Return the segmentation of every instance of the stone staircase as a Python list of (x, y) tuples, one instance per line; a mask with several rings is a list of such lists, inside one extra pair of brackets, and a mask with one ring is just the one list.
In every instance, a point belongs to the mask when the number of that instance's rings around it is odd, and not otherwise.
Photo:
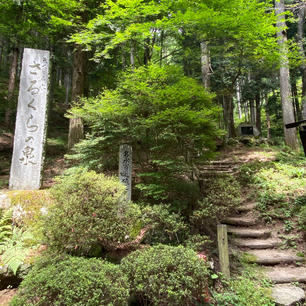
[(266, 278), (270, 280), (274, 285), (272, 289), (272, 296), (276, 304), (280, 306), (285, 306), (302, 305), (301, 302), (305, 301), (304, 283), (306, 283), (306, 270), (305, 259), (296, 255), (295, 251), (289, 250), (280, 250), (279, 248), (283, 241), (278, 237), (276, 229), (260, 226), (258, 215), (256, 213), (256, 203), (246, 203), (238, 207), (235, 215), (224, 220), (223, 223), (228, 225), (228, 232), (230, 239), (230, 247), (236, 249), (240, 252), (246, 254), (249, 261), (264, 267), (264, 273)]

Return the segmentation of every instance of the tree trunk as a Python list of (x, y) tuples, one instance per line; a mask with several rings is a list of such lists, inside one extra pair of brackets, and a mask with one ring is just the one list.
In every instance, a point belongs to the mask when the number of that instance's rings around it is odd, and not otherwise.
[(236, 94), (237, 98), (238, 112), (239, 119), (243, 118), (242, 117), (241, 101), (241, 97), (240, 86), (239, 81), (237, 81), (236, 86)]
[(304, 46), (304, 41), (305, 37), (304, 33), (305, 15), (305, 7), (306, 9), (305, 3), (301, 3), (299, 8), (298, 11), (298, 20), (297, 37), (299, 48), (300, 53), (302, 60), (301, 66), (300, 67), (300, 71), (302, 78), (302, 119), (305, 120), (306, 118), (306, 64), (306, 60)]
[(251, 121), (250, 123), (254, 125), (255, 125), (256, 121), (256, 110), (254, 104), (254, 100), (250, 100), (250, 104), (249, 102), (250, 108), (250, 121)]
[(69, 103), (69, 94), (71, 86), (71, 81), (70, 72), (67, 72), (65, 75), (64, 79), (65, 91), (65, 104), (68, 105)]
[(135, 68), (135, 45), (134, 41), (131, 41), (130, 57), (130, 59), (131, 69), (134, 70)]
[(9, 74), (8, 93), (6, 98), (7, 100), (7, 106), (5, 114), (5, 125), (7, 128), (11, 126), (11, 119), (13, 104), (13, 99), (16, 81), (17, 72), (18, 64), (18, 57), (19, 51), (17, 47), (16, 46), (13, 50), (11, 65)]
[(297, 89), (296, 80), (294, 80), (294, 82), (292, 84), (292, 90), (294, 106), (294, 112), (296, 121), (301, 120), (302, 118), (301, 110), (299, 104), (298, 93)]
[(271, 137), (271, 121), (269, 112), (268, 101), (268, 95), (265, 95), (265, 109), (266, 115), (267, 131), (267, 139), (269, 140)]
[(286, 129), (284, 125), (295, 121), (294, 115), (293, 106), (291, 99), (292, 95), (291, 93), (290, 82), (289, 70), (288, 51), (286, 43), (287, 41), (287, 37), (284, 29), (286, 25), (284, 20), (284, 16), (278, 14), (283, 14), (285, 10), (284, 0), (280, 0), (275, 2), (275, 9), (277, 16), (277, 21), (276, 25), (278, 29), (277, 36), (280, 49), (281, 56), (280, 77), (280, 89), (282, 105), (283, 121), (284, 127), (285, 143), (293, 149), (297, 150), (299, 146), (298, 145), (297, 134), (296, 129)]
[(203, 85), (207, 90), (210, 86), (210, 58), (209, 49), (207, 43), (204, 41), (202, 41), (200, 45), (201, 47), (201, 65), (202, 79)]
[(227, 130), (229, 139), (230, 138), (232, 138), (236, 136), (234, 122), (234, 108), (232, 95), (228, 94), (229, 95), (225, 95), (223, 101), (223, 107), (224, 119), (225, 129)]
[[(72, 77), (72, 91), (71, 98), (72, 102), (76, 102), (82, 97), (84, 93), (85, 79), (86, 54), (82, 50), (81, 46), (78, 45), (74, 54), (73, 76)], [(84, 130), (83, 123), (81, 118), (70, 118), (69, 123), (68, 147), (68, 151), (77, 143), (84, 138)]]
[(256, 127), (260, 133), (261, 135), (261, 107), (260, 94), (259, 91), (256, 95), (255, 99), (256, 105)]

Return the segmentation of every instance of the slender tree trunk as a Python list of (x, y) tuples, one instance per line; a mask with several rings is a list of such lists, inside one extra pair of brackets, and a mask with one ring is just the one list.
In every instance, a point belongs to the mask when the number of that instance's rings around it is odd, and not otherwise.
[(256, 105), (256, 127), (261, 134), (261, 104), (260, 95), (259, 91), (256, 95), (255, 99)]
[(201, 47), (201, 63), (202, 81), (203, 85), (207, 90), (210, 86), (210, 55), (208, 46), (206, 42), (204, 41), (202, 41), (200, 45)]
[(164, 32), (164, 30), (161, 31), (160, 42), (160, 58), (159, 63), (161, 67), (162, 65), (163, 56), (164, 40), (164, 35), (165, 37)]
[(250, 100), (249, 104), (250, 106), (250, 120), (251, 122), (249, 123), (254, 124), (256, 123), (256, 111), (254, 103), (254, 100)]
[(245, 118), (245, 122), (249, 122), (249, 105), (248, 104), (250, 103), (246, 102), (244, 104), (244, 110)]
[(13, 104), (13, 99), (16, 81), (17, 72), (18, 64), (18, 57), (19, 51), (17, 47), (13, 49), (13, 51), (11, 65), (9, 74), (8, 93), (6, 98), (7, 100), (7, 106), (5, 114), (5, 126), (10, 128), (11, 124), (11, 120)]
[(226, 129), (228, 133), (228, 137), (231, 138), (235, 137), (236, 135), (234, 123), (234, 110), (233, 99), (232, 95), (228, 94), (229, 95), (225, 95), (223, 101), (223, 107), (224, 119), (225, 129)]
[(135, 68), (135, 45), (134, 41), (131, 41), (130, 57), (131, 69), (134, 70)]
[(304, 45), (305, 35), (304, 36), (305, 15), (305, 9), (306, 7), (304, 2), (299, 4), (301, 5), (300, 6), (298, 10), (298, 20), (297, 37), (299, 48), (300, 54), (302, 59), (302, 63), (300, 67), (300, 70), (302, 78), (302, 119), (306, 119), (306, 61)]
[(237, 81), (236, 86), (236, 94), (237, 98), (238, 112), (239, 119), (243, 118), (242, 117), (241, 101), (241, 97), (240, 86), (239, 81)]
[(71, 79), (70, 72), (67, 72), (65, 75), (64, 79), (65, 91), (65, 104), (68, 105), (69, 103), (69, 96), (71, 85)]
[(267, 139), (269, 140), (271, 137), (271, 121), (269, 112), (268, 95), (265, 95), (265, 110), (266, 116), (267, 132)]
[(301, 120), (302, 116), (301, 111), (299, 104), (298, 94), (297, 87), (295, 79), (294, 82), (292, 84), (292, 91), (293, 95), (294, 109), (295, 119), (297, 120)]
[(284, 125), (295, 121), (294, 117), (293, 106), (291, 99), (292, 95), (291, 92), (290, 83), (288, 54), (288, 50), (286, 45), (287, 37), (284, 29), (286, 25), (284, 19), (284, 15), (278, 15), (284, 13), (285, 9), (284, 0), (276, 0), (275, 3), (275, 9), (277, 16), (277, 23), (276, 25), (278, 29), (277, 36), (281, 54), (280, 80), (280, 89), (282, 105), (283, 120), (284, 126), (285, 143), (293, 149), (297, 150), (299, 146), (298, 147), (298, 142), (296, 129), (286, 129)]
[[(85, 79), (86, 54), (82, 50), (81, 46), (78, 45), (74, 54), (73, 76), (72, 77), (72, 91), (71, 98), (72, 102), (75, 102), (82, 97), (84, 93)], [(69, 123), (68, 147), (68, 151), (77, 143), (84, 138), (84, 130), (83, 123), (81, 118), (70, 118)]]
[(150, 58), (150, 38), (147, 38), (145, 41), (144, 56), (144, 65), (148, 65)]

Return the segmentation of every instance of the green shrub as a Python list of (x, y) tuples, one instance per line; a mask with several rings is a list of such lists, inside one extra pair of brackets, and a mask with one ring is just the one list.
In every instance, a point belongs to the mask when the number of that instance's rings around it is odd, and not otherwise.
[(67, 256), (63, 256), (52, 259), (48, 257), (42, 261), (37, 263), (25, 278), (20, 287), (17, 295), (11, 303), (11, 306), (44, 306), (48, 305), (65, 306), (98, 306), (102, 305), (123, 306), (128, 305), (129, 289), (127, 278), (123, 275), (118, 266), (93, 258), (89, 259)]
[(141, 212), (137, 205), (130, 203), (126, 203), (125, 186), (121, 184), (117, 178), (113, 177), (108, 177), (91, 171), (89, 172), (79, 172), (72, 175), (61, 177), (56, 185), (52, 187), (51, 194), (54, 200), (54, 204), (44, 222), (44, 229), (45, 235), (50, 246), (63, 251), (74, 252), (78, 254), (88, 254), (99, 247), (109, 250), (114, 249), (120, 243), (132, 241), (138, 235), (141, 228)]
[(76, 145), (68, 158), (84, 166), (97, 171), (117, 168), (118, 147), (123, 141), (130, 143), (133, 147), (133, 161), (137, 166), (137, 187), (141, 200), (150, 201), (155, 204), (161, 202), (172, 203), (176, 201), (175, 205), (184, 206), (188, 205), (198, 194), (197, 187), (182, 178), (190, 177), (194, 166), (211, 156), (215, 150), (215, 139), (224, 133), (217, 126), (220, 110), (213, 101), (213, 95), (204, 89), (199, 82), (184, 75), (183, 70), (178, 66), (153, 64), (135, 69), (132, 74), (129, 70), (121, 76), (115, 90), (106, 90), (100, 95), (95, 98), (85, 99), (81, 105), (74, 106), (71, 110), (73, 116), (81, 117), (87, 125), (89, 133), (85, 140)]
[(272, 306), (276, 305), (272, 301), (271, 294), (271, 290), (268, 284), (263, 281), (260, 283), (252, 279), (248, 275), (244, 275), (232, 280), (228, 283), (228, 287), (221, 292), (214, 294), (215, 299), (218, 306), (226, 306), (230, 305), (241, 306)]
[(146, 206), (142, 208), (142, 214), (147, 224), (150, 224), (151, 228), (150, 232), (146, 235), (145, 243), (152, 245), (153, 244), (159, 244), (159, 243), (176, 245), (182, 242), (185, 236), (188, 231), (188, 227), (179, 214), (170, 212), (170, 205), (162, 205)]
[(205, 191), (204, 198), (200, 201), (199, 201), (197, 206), (190, 216), (190, 221), (192, 225), (198, 229), (204, 229), (208, 226), (212, 224), (216, 224), (218, 220), (221, 220), (229, 214), (236, 206), (240, 204), (240, 199), (241, 195), (240, 191), (241, 187), (238, 181), (234, 178), (227, 175), (221, 178), (216, 178), (208, 183)]
[(190, 306), (202, 301), (205, 297), (203, 292), (206, 287), (208, 282), (209, 274), (207, 267), (204, 261), (198, 258), (195, 252), (182, 246), (176, 247), (161, 245), (160, 245), (143, 250), (139, 250), (132, 253), (122, 260), (122, 269), (129, 279), (133, 294), (142, 305), (163, 306)]

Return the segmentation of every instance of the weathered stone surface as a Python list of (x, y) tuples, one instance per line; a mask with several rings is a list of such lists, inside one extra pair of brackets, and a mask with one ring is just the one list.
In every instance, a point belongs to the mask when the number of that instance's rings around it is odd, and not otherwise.
[(275, 286), (272, 290), (272, 297), (278, 306), (292, 306), (299, 302), (303, 301), (305, 298), (305, 294), (304, 290), (298, 287), (292, 285), (284, 284), (280, 284)]
[(267, 267), (265, 273), (266, 277), (275, 283), (282, 283), (301, 282), (306, 282), (306, 268), (304, 267)]
[(11, 205), (11, 201), (7, 194), (3, 193), (0, 193), (0, 209), (8, 209)]
[(131, 193), (132, 173), (132, 147), (129, 145), (125, 144), (120, 146), (119, 155), (119, 180), (126, 186), (127, 190), (127, 200), (130, 201), (131, 199)]
[(47, 101), (49, 77), (49, 61), (50, 55), (49, 51), (29, 49), (25, 48), (24, 51), (20, 83), (15, 132), (14, 141), (14, 145), (9, 184), (10, 189), (19, 190), (34, 190), (40, 188), (41, 180), (41, 172), (43, 164), (43, 155), (46, 127)]
[(244, 212), (251, 211), (255, 209), (257, 205), (257, 203), (253, 202), (255, 203), (250, 203), (242, 205), (237, 207), (236, 210), (240, 212)]
[(271, 249), (267, 249), (269, 250), (250, 250), (246, 253), (251, 255), (250, 260), (252, 262), (265, 265), (272, 265), (284, 263), (301, 262), (305, 261), (303, 260), (305, 259), (297, 256), (293, 253), (289, 251), (282, 251)]
[(266, 229), (254, 229), (246, 228), (240, 227), (242, 228), (234, 227), (230, 227), (229, 225), (228, 229), (228, 233), (234, 234), (236, 237), (247, 238), (263, 238), (268, 237), (271, 235), (271, 231)]
[(242, 247), (246, 247), (252, 249), (264, 249), (273, 248), (278, 246), (281, 244), (281, 240), (279, 239), (271, 238), (269, 239), (234, 239), (234, 243), (238, 246)]
[(223, 223), (231, 225), (246, 226), (252, 226), (257, 224), (256, 220), (248, 217), (227, 217), (223, 222)]

